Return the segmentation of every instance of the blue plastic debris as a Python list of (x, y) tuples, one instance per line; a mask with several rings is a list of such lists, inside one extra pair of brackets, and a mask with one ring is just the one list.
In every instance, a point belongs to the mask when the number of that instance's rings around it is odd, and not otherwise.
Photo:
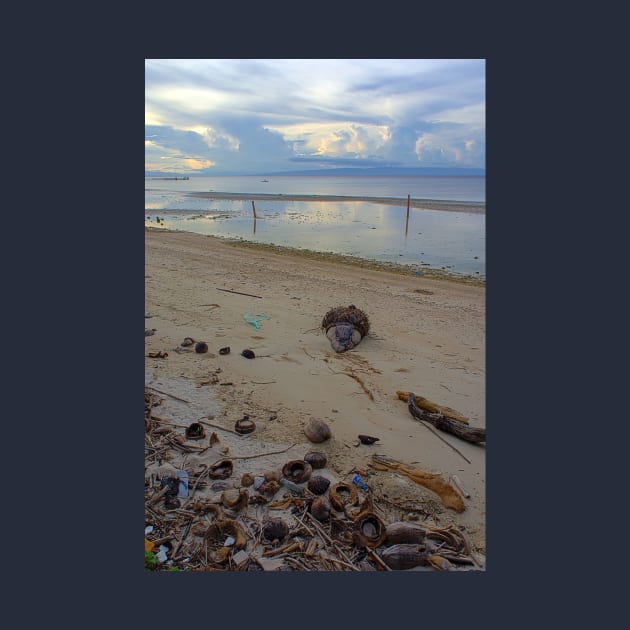
[(183, 470), (179, 470), (181, 471), (177, 471), (176, 475), (179, 480), (178, 497), (188, 497), (188, 485), (189, 479), (187, 471)]
[(248, 311), (244, 316), (245, 321), (253, 325), (256, 330), (260, 329), (260, 322), (264, 320), (268, 320), (272, 318), (268, 315), (262, 314), (254, 314)]

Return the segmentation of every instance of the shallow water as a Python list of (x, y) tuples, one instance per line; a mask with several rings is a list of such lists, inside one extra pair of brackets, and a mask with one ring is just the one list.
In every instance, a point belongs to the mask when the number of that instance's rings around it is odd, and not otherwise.
[[(255, 201), (257, 219), (253, 218), (252, 201), (207, 199), (186, 194), (200, 191), (199, 182), (161, 180), (162, 186), (155, 189), (153, 180), (145, 180), (145, 225), (195, 233), (353, 256), (370, 260), (431, 268), (485, 278), (485, 214), (410, 208), (408, 226), (406, 222), (406, 207), (363, 201), (289, 201), (261, 200)], [(292, 194), (343, 194), (338, 190), (306, 189), (307, 183), (293, 182), (296, 188)], [(344, 195), (358, 194), (350, 185), (343, 190)], [(393, 196), (390, 190), (380, 188), (378, 195)], [(466, 178), (430, 178), (435, 179), (470, 179)], [(293, 180), (319, 178), (284, 178)], [(225, 192), (255, 192), (242, 190)]]

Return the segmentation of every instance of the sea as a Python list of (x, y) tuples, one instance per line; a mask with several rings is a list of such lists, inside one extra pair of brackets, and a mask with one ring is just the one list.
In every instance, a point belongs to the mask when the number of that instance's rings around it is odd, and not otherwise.
[[(440, 201), (485, 204), (485, 177), (481, 176), (271, 176), (191, 176), (187, 179), (145, 177), (145, 225), (155, 228), (197, 233), (233, 240), (241, 240), (349, 256), (374, 261), (408, 266), (421, 276), (423, 269), (485, 279), (485, 212), (475, 212), (410, 208), (407, 219), (407, 199)], [(307, 201), (255, 199), (256, 220), (251, 200), (201, 198), (198, 193), (230, 193), (314, 196)], [(400, 200), (395, 205), (382, 201), (316, 199), (325, 196), (334, 196)]]

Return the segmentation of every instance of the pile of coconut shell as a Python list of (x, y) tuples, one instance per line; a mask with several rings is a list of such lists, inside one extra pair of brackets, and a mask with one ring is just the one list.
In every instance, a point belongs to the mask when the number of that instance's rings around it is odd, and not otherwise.
[[(376, 497), (368, 482), (368, 473), (361, 471), (361, 486), (335, 478), (324, 451), (312, 449), (301, 459), (288, 460), (279, 470), (252, 470), (235, 478), (233, 462), (229, 455), (218, 456), (213, 463), (177, 469), (170, 463), (176, 454), (206, 451), (220, 440), (210, 440), (210, 447), (196, 449), (191, 442), (206, 432), (203, 424), (193, 422), (185, 431), (157, 415), (154, 410), (162, 401), (145, 390), (145, 566), (151, 570), (234, 571), (276, 571), (475, 570), (483, 569), (483, 559), (474, 553), (464, 532), (453, 526), (439, 528), (403, 519), (402, 512), (394, 510), (384, 497)], [(430, 514), (417, 504), (415, 515)]]

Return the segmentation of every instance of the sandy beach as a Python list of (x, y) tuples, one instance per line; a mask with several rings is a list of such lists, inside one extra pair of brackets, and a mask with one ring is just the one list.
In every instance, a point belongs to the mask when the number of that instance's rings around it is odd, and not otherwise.
[[(214, 431), (220, 441), (208, 449), (209, 439), (196, 443), (198, 450), (180, 451), (168, 466), (193, 470), (231, 456), (234, 467), (231, 479), (238, 488), (242, 475), (280, 469), (287, 461), (300, 459), (311, 450), (325, 451), (329, 461), (325, 473), (334, 481), (350, 482), (356, 471), (362, 471), (375, 497), (392, 510), (382, 518), (396, 520), (411, 518), (431, 526), (455, 526), (465, 533), (477, 557), (485, 557), (485, 448), (434, 429), (414, 418), (396, 391), (410, 392), (456, 410), (468, 418), (470, 427), (485, 427), (485, 285), (343, 263), (320, 256), (303, 256), (280, 249), (226, 241), (202, 235), (146, 229), (145, 234), (145, 328), (152, 333), (145, 337), (145, 386), (162, 401), (154, 413), (180, 430), (202, 417), (206, 419), (208, 436)], [(370, 332), (353, 351), (335, 354), (320, 325), (330, 307), (351, 304), (367, 312), (371, 322)], [(372, 468), (373, 454), (380, 454), (450, 480), (454, 474), (467, 492), (461, 513), (446, 507), (437, 494), (399, 473)], [(303, 430), (310, 418), (322, 419), (331, 428), (332, 438), (320, 444), (310, 443)], [(246, 415), (257, 424), (254, 432), (245, 436), (234, 433), (235, 423)], [(181, 345), (186, 337), (207, 343), (209, 352), (199, 353)], [(258, 329), (243, 319), (246, 313), (263, 315)], [(359, 443), (359, 433), (380, 438), (372, 446)], [(146, 471), (147, 478), (160, 472), (156, 457)], [(196, 495), (211, 498), (214, 490), (209, 486)], [(251, 348), (256, 358), (248, 360), (240, 353)], [(229, 346), (229, 355), (218, 351)]]

